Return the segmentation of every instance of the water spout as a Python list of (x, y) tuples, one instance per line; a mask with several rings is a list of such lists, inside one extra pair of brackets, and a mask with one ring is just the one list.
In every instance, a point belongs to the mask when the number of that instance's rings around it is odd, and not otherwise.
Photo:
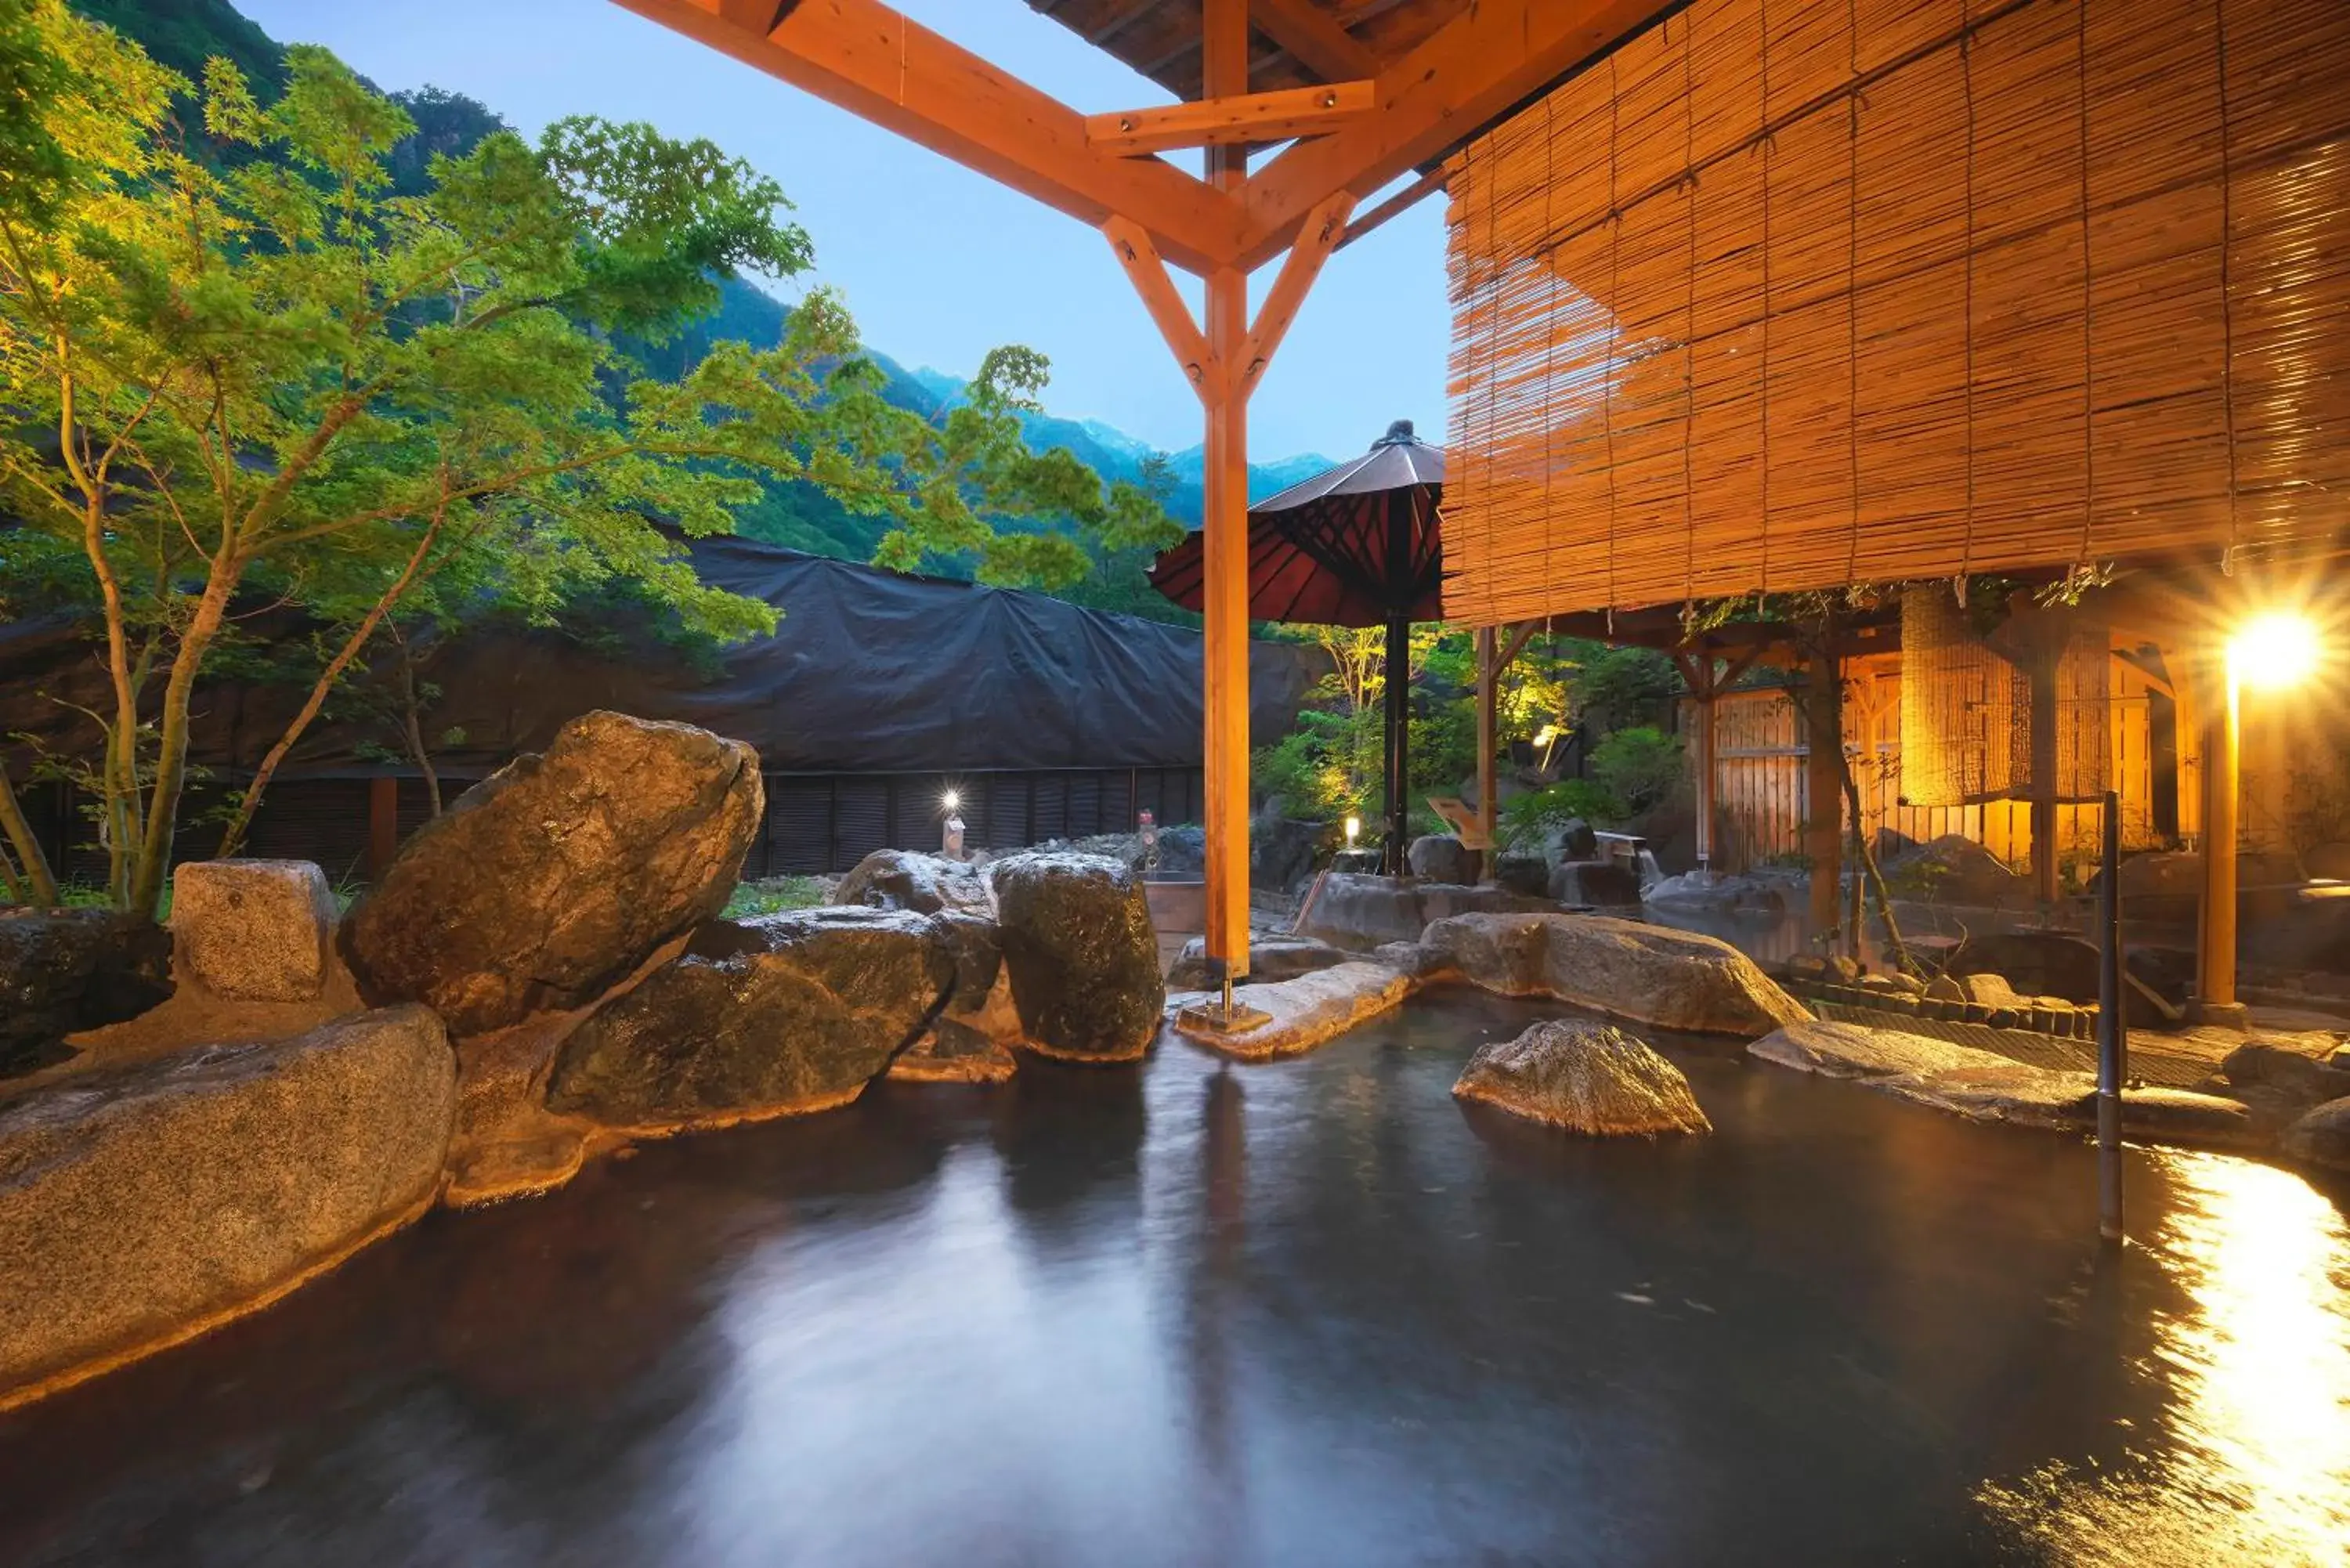
[(1637, 866), (1639, 886), (1644, 895), (1653, 886), (1663, 879), (1663, 874), (1657, 859), (1652, 851), (1644, 846), (1638, 851)]

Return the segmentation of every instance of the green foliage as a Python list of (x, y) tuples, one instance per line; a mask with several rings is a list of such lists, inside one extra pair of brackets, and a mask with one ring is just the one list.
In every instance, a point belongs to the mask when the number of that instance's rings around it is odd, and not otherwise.
[[(0, 80), (46, 85), (0, 169), (0, 396), (18, 420), (0, 439), (0, 510), (23, 519), (30, 547), (6, 551), (0, 600), (31, 599), (19, 561), (44, 574), (79, 554), (114, 689), (99, 777), (116, 900), (151, 912), (172, 857), (194, 686), (231, 640), (238, 598), (264, 593), (333, 629), (310, 701), (267, 757), (223, 840), (232, 853), (271, 771), (388, 618), (451, 620), (491, 604), (544, 624), (581, 597), (626, 582), (691, 634), (724, 641), (772, 628), (770, 607), (702, 585), (663, 522), (690, 537), (722, 533), (775, 482), (806, 483), (879, 528), (875, 554), (888, 565), (967, 555), (988, 581), (1076, 581), (1091, 560), (1074, 540), (997, 531), (986, 518), (1066, 517), (1113, 549), (1164, 537), (1168, 520), (1139, 485), (1104, 485), (1069, 454), (1030, 452), (1018, 425), (1045, 380), (1043, 358), (1018, 348), (992, 353), (966, 405), (934, 423), (889, 402), (837, 297), (813, 291), (771, 347), (721, 341), (675, 378), (651, 377), (614, 345), (619, 336), (659, 345), (722, 301), (725, 278), (802, 271), (812, 251), (774, 182), (709, 143), (581, 117), (556, 121), (534, 144), (500, 127), (454, 154), (427, 153), (423, 185), (404, 195), (396, 155), (418, 123), (321, 48), (286, 48), (284, 89), (267, 103), (230, 59), (206, 60), (201, 93), (109, 30), (75, 18), (58, 0), (0, 0)], [(207, 162), (191, 152), (174, 106), (193, 94), (210, 142), (238, 155)], [(463, 143), (470, 113), (444, 96), (411, 99)]]
[(822, 906), (828, 900), (825, 885), (816, 878), (806, 877), (787, 877), (744, 881), (737, 886), (723, 912), (725, 919), (743, 919)]
[(1537, 850), (1548, 836), (1575, 818), (1593, 825), (1607, 825), (1619, 820), (1626, 815), (1620, 803), (1601, 784), (1586, 779), (1568, 779), (1505, 801), (1500, 808), (1498, 830), (1505, 846), (1514, 850)]
[(1591, 775), (1607, 795), (1620, 805), (1622, 815), (1634, 815), (1665, 801), (1679, 784), (1686, 769), (1685, 753), (1679, 740), (1649, 726), (1634, 726), (1611, 733), (1593, 749), (1590, 759)]

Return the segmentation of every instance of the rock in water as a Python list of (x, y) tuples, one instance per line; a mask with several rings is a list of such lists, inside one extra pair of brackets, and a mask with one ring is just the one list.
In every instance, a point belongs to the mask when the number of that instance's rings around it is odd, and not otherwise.
[(1030, 1044), (1046, 1054), (1089, 1061), (1133, 1060), (1144, 1056), (1158, 1031), (1164, 1002), (1155, 935), (1140, 881), (1126, 867), (1103, 857), (1056, 854), (1014, 856), (989, 867), (998, 908), (1002, 945), (1014, 1000)]
[(1452, 835), (1428, 835), (1415, 839), (1407, 849), (1407, 862), (1411, 874), (1425, 880), (1454, 885), (1473, 885), (1478, 881), (1479, 861), (1477, 852), (1468, 849)]
[(1487, 1103), (1516, 1115), (1593, 1137), (1707, 1133), (1712, 1129), (1679, 1070), (1648, 1044), (1611, 1025), (1587, 1020), (1558, 1020), (1537, 1023), (1513, 1041), (1489, 1043), (1477, 1052), (1453, 1087), (1455, 1096)]
[(953, 957), (953, 978), (947, 998), (911, 1046), (892, 1060), (889, 1071), (892, 1079), (959, 1083), (999, 1082), (1013, 1075), (1019, 1065), (1013, 1049), (1026, 1044), (1003, 961), (997, 929), (993, 921), (971, 915), (947, 913), (934, 919), (933, 929)]
[(2279, 1143), (2282, 1152), (2293, 1158), (2340, 1170), (2350, 1170), (2350, 1096), (2324, 1102), (2305, 1113), (2286, 1130)]
[(719, 912), (737, 881), (743, 857), (760, 824), (764, 800), (755, 752), (694, 727), (596, 711), (567, 723), (545, 754), (525, 755), (472, 790), (409, 842), (378, 888), (360, 902), (345, 926), (345, 956), (369, 1001), (423, 1000), (463, 1035), (506, 1026), (536, 1011), (584, 1006), (630, 972), (662, 945)]
[(831, 896), (833, 905), (909, 909), (926, 914), (954, 910), (984, 915), (989, 911), (989, 891), (980, 869), (972, 865), (914, 852), (883, 848), (868, 856), (843, 878)]
[(165, 929), (146, 919), (94, 909), (0, 912), (0, 1076), (36, 1068), (72, 1054), (60, 1042), (67, 1033), (127, 1021), (171, 997), (172, 938)]
[(439, 1020), (420, 1006), (351, 1015), (288, 1041), (199, 1049), (67, 1076), (0, 1107), (0, 1404), (190, 1336), (236, 1313), (264, 1303), (430, 1205), (439, 1187), (455, 1109), (455, 1063)]
[(295, 1002), (318, 997), (327, 982), (336, 911), (333, 895), (320, 868), (308, 861), (233, 859), (186, 863), (173, 872), (170, 924), (184, 970), (213, 995), (235, 1001)]
[(1664, 927), (1595, 915), (1560, 913), (1542, 915), (1463, 914), (1430, 925), (1422, 940), (1473, 983), (1505, 995), (1544, 996), (1652, 1027), (1753, 1038), (1812, 1016), (1742, 953), (1719, 940)]
[(931, 916), (868, 909), (827, 908), (708, 925), (687, 952), (590, 1016), (566, 1042), (556, 1057), (547, 1089), (548, 1108), (629, 1130), (664, 1131), (827, 1108), (852, 1098), (925, 1026), (955, 981), (956, 960)]
[[(1269, 937), (1252, 940), (1247, 984), (1275, 983), (1343, 963), (1358, 956), (1312, 939)], [(1203, 991), (1212, 988), (1204, 937), (1188, 940), (1166, 979), (1170, 991)]]

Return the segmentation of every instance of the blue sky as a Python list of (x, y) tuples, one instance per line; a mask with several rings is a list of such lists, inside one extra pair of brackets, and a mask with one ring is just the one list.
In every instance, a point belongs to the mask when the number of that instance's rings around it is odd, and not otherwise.
[[(279, 40), (324, 43), (386, 89), (433, 84), (476, 97), (529, 132), (567, 112), (650, 121), (670, 134), (707, 136), (782, 182), (816, 242), (818, 277), (843, 289), (868, 342), (905, 362), (967, 376), (992, 345), (1023, 341), (1051, 357), (1055, 413), (1102, 419), (1169, 451), (1200, 441), (1199, 407), (1098, 234), (1075, 222), (602, 0), (376, 0), (364, 5), (303, 0), (235, 0), (241, 8)], [(1425, 436), (1442, 431), (1449, 318), (1444, 295), (1442, 202), (1433, 198), (1334, 258), (1253, 403), (1252, 455), (1263, 461), (1314, 450), (1337, 458), (1362, 450), (1395, 418), (1414, 418)], [(1168, 95), (1017, 0), (899, 0), (905, 12), (1086, 112), (1164, 100)]]

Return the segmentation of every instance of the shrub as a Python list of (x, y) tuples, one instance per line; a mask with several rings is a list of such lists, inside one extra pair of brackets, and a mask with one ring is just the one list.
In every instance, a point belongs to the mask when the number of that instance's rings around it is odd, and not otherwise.
[(1637, 815), (1666, 800), (1679, 784), (1685, 770), (1685, 757), (1679, 741), (1652, 727), (1639, 726), (1616, 732), (1593, 749), (1590, 760), (1591, 774), (1610, 797), (1619, 803), (1623, 815)]
[(1618, 820), (1624, 814), (1620, 804), (1601, 784), (1590, 780), (1571, 778), (1505, 802), (1501, 807), (1499, 831), (1504, 848), (1515, 850), (1540, 849), (1546, 836), (1574, 818), (1602, 824)]

